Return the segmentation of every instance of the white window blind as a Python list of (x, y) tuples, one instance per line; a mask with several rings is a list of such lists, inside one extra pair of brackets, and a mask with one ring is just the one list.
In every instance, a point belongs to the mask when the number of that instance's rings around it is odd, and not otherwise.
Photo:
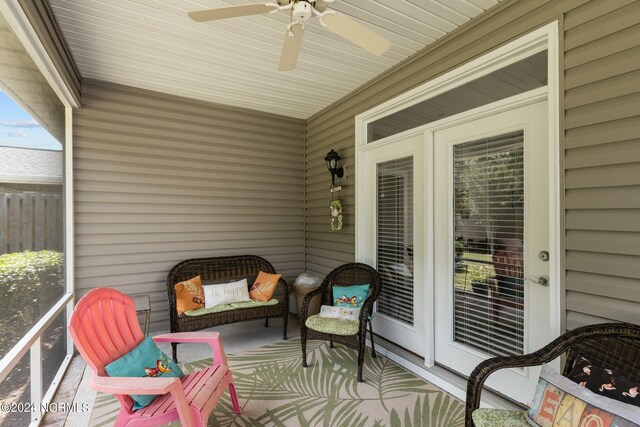
[(381, 292), (378, 299), (377, 311), (405, 323), (413, 325), (414, 304), (413, 261), (413, 156), (377, 164), (377, 265), (383, 280)]
[(480, 140), (458, 144), (453, 147), (454, 213), (454, 237), (453, 248), (455, 261), (453, 282), (454, 290), (454, 341), (491, 355), (512, 355), (523, 354), (524, 316), (523, 237), (524, 221), (524, 134), (522, 130)]

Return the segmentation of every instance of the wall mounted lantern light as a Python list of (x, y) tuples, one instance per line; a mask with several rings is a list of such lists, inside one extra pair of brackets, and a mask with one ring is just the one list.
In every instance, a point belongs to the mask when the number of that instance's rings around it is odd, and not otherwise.
[(324, 159), (326, 163), (327, 168), (331, 174), (332, 178), (332, 187), (336, 186), (335, 185), (335, 181), (336, 175), (338, 178), (342, 178), (344, 174), (344, 170), (342, 167), (338, 167), (338, 164), (341, 159), (339, 155), (335, 150), (331, 149), (331, 150)]

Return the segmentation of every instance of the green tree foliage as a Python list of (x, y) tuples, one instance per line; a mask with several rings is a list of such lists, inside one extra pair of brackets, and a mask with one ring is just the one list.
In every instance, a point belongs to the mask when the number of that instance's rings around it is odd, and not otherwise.
[(21, 316), (27, 321), (32, 320), (24, 317), (41, 316), (64, 292), (64, 258), (62, 253), (46, 250), (37, 252), (27, 251), (0, 255), (0, 321), (3, 322), (9, 318)]

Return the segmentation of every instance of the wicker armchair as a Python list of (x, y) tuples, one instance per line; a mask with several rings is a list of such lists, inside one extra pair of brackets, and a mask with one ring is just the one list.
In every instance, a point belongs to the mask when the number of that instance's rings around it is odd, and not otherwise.
[[(193, 277), (200, 275), (204, 283), (224, 283), (243, 279), (247, 279), (249, 287), (253, 284), (260, 271), (272, 274), (276, 272), (272, 264), (262, 257), (251, 255), (232, 256), (189, 259), (181, 262), (173, 267), (168, 274), (166, 282), (168, 294), (171, 332), (189, 332), (221, 325), (243, 321), (258, 319), (265, 319), (265, 326), (268, 326), (268, 318), (283, 317), (283, 339), (287, 341), (287, 330), (289, 307), (289, 298), (286, 280), (280, 279), (273, 297), (280, 302), (275, 305), (239, 309), (193, 317), (183, 316), (177, 316), (176, 305), (175, 284)], [(173, 359), (177, 361), (177, 343), (172, 343)]]
[(509, 368), (535, 366), (550, 362), (559, 356), (566, 355), (565, 365), (562, 373), (566, 376), (572, 369), (578, 357), (582, 356), (597, 365), (604, 366), (633, 381), (640, 381), (640, 325), (624, 323), (607, 323), (581, 327), (567, 332), (536, 352), (520, 356), (492, 358), (480, 363), (473, 371), (469, 377), (467, 387), (465, 427), (474, 427), (471, 415), (479, 406), (483, 384), (491, 373), (500, 369)]
[[(381, 288), (381, 277), (375, 269), (365, 264), (359, 263), (350, 263), (338, 267), (329, 273), (323, 281), (319, 288), (307, 294), (303, 300), (302, 306), (299, 314), (300, 318), (302, 355), (302, 366), (307, 368), (306, 345), (307, 339), (329, 340), (332, 348), (334, 343), (342, 344), (358, 350), (358, 381), (362, 382), (362, 371), (364, 359), (367, 326), (369, 326), (370, 338), (372, 349), (372, 357), (376, 357), (373, 334), (370, 319), (374, 303), (377, 299)], [(370, 284), (369, 295), (364, 302), (360, 312), (358, 332), (354, 335), (339, 335), (320, 332), (305, 326), (310, 301), (315, 295), (322, 294), (321, 299), (323, 305), (333, 305), (332, 289), (333, 285), (346, 286), (355, 284)]]

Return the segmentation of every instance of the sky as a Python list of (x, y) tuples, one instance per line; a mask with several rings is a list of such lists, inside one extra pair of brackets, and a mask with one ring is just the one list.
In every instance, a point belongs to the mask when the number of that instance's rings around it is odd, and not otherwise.
[(62, 150), (62, 145), (58, 141), (27, 112), (16, 103), (4, 92), (0, 90), (0, 146), (5, 146), (42, 149), (55, 150)]

